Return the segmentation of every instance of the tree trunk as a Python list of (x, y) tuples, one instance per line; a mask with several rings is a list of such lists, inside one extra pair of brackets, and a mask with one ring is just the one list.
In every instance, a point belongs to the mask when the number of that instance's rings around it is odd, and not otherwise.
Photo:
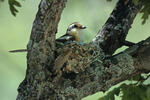
[(35, 20), (33, 24), (32, 30), (29, 42), (27, 46), (28, 51), (27, 56), (27, 66), (26, 77), (20, 85), (18, 89), (18, 93), (17, 100), (77, 100), (81, 100), (82, 98), (95, 93), (99, 91), (106, 91), (112, 86), (140, 73), (146, 73), (150, 71), (150, 38), (148, 38), (144, 41), (138, 43), (124, 51), (114, 56), (108, 57), (107, 58), (107, 54), (112, 55), (116, 49), (120, 48), (123, 44), (133, 21), (136, 15), (140, 10), (142, 6), (142, 1), (137, 5), (131, 2), (133, 0), (119, 0), (109, 18), (103, 27), (98, 33), (91, 43), (81, 45), (77, 43), (72, 43), (61, 45), (55, 43), (55, 35), (57, 31), (57, 27), (62, 11), (66, 4), (66, 0), (41, 0), (37, 14)]

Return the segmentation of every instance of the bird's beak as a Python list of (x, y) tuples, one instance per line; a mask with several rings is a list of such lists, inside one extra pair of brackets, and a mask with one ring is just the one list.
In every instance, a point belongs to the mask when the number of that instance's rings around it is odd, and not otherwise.
[(87, 27), (85, 26), (81, 26), (81, 29), (85, 29)]

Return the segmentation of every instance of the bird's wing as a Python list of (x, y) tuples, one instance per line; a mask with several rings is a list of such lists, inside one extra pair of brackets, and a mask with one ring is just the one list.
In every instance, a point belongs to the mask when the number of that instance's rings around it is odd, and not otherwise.
[(62, 36), (55, 40), (58, 42), (64, 42), (62, 43), (69, 41), (74, 41), (75, 39), (76, 38), (68, 34), (66, 34)]

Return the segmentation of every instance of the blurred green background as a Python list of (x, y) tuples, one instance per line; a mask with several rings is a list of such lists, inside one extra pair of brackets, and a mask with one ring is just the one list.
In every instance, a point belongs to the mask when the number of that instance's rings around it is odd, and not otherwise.
[[(32, 24), (36, 14), (38, 7), (39, 1), (41, 0), (30, 0), (20, 1), (23, 7), (19, 8), (19, 12), (16, 17), (12, 16), (9, 10), (9, 6), (8, 5), (7, 0), (5, 0), (5, 2), (4, 3), (0, 3), (0, 100), (13, 100), (16, 98), (17, 94), (17, 88), (20, 83), (24, 78), (25, 77), (26, 65), (26, 53), (13, 53), (13, 54), (8, 52), (9, 50), (26, 48), (30, 35), (32, 27)], [(108, 2), (105, 0), (68, 0), (66, 7), (64, 10), (59, 24), (57, 36), (58, 37), (62, 35), (66, 32), (66, 29), (70, 23), (75, 22), (79, 22), (87, 26), (87, 28), (85, 32), (86, 36), (86, 40), (87, 42), (91, 40), (102, 27), (108, 18), (111, 12), (115, 6), (117, 0), (113, 0), (112, 2)], [(134, 23), (131, 28), (127, 37), (128, 40), (133, 42), (137, 42), (142, 40), (148, 37), (150, 33), (150, 20), (149, 20), (145, 23), (147, 24), (141, 25), (141, 15), (139, 14), (134, 21)], [(103, 93), (98, 93), (93, 96), (89, 96), (88, 98), (84, 98), (84, 100), (97, 100), (102, 94)], [(125, 48), (121, 48), (121, 49), (116, 52), (118, 52), (124, 49)]]

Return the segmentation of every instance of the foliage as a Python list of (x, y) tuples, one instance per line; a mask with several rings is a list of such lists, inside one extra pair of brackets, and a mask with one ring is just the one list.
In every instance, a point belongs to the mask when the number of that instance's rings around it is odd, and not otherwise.
[(9, 5), (11, 13), (12, 13), (12, 15), (16, 16), (16, 13), (19, 11), (15, 8), (17, 7), (21, 7), (21, 5), (18, 1), (14, 0), (8, 0)]
[(113, 0), (107, 0), (109, 2)]
[(126, 83), (123, 84), (117, 88), (116, 88), (108, 93), (108, 94), (103, 97), (102, 97), (98, 100), (115, 100), (115, 95), (117, 96), (121, 93), (122, 100), (150, 100), (150, 85), (146, 85), (140, 84), (141, 85), (129, 84), (124, 84)]
[(144, 80), (143, 82), (143, 78), (145, 80), (150, 76), (145, 77), (146, 75), (142, 76), (136, 76), (133, 80), (135, 81), (136, 79), (137, 82), (133, 84), (133, 83), (128, 84), (124, 83), (118, 87), (113, 89), (113, 90), (109, 92), (104, 96), (98, 99), (101, 100), (115, 100), (115, 96), (119, 96), (119, 94), (121, 98), (122, 96), (122, 100), (150, 100), (150, 84), (143, 84)]
[[(148, 18), (150, 14), (150, 0), (142, 0), (143, 2), (143, 6), (140, 12), (141, 14), (142, 12), (142, 18), (141, 16), (142, 22), (142, 24), (146, 24), (145, 23)], [(18, 1), (14, 0), (8, 0), (10, 10), (12, 14), (12, 15), (16, 16), (16, 13), (19, 11), (15, 8), (17, 7), (21, 7), (21, 5)], [(132, 0), (135, 5), (137, 5), (139, 1), (140, 0)], [(110, 2), (111, 1), (113, 0), (106, 0)], [(3, 1), (5, 0), (0, 0), (0, 2)], [(127, 2), (130, 0), (125, 0)]]
[[(18, 13), (18, 9), (17, 11), (16, 7), (21, 7), (21, 6), (20, 2), (19, 2), (15, 0), (8, 0), (9, 7), (12, 14), (12, 15), (16, 16), (16, 14)], [(3, 2), (5, 0), (0, 0), (0, 2)]]
[(121, 86), (117, 88), (116, 88), (111, 91), (107, 93), (108, 94), (104, 96), (100, 98), (98, 99), (100, 100), (115, 100), (115, 95), (118, 96), (119, 96), (120, 91), (121, 87)]
[(144, 24), (148, 18), (150, 14), (150, 0), (143, 0), (143, 7), (140, 12), (141, 14), (142, 12), (142, 21), (143, 19), (142, 24)]

